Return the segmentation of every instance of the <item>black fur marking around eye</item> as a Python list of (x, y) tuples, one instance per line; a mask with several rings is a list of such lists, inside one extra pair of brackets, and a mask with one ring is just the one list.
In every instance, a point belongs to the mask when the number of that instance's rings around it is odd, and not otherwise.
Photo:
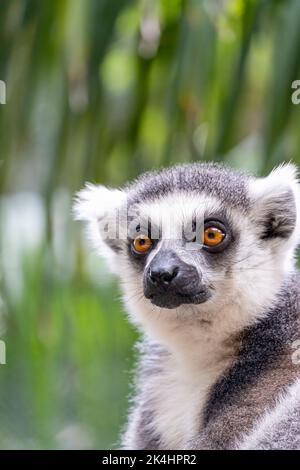
[(204, 230), (209, 227), (213, 226), (218, 228), (223, 232), (224, 236), (222, 242), (218, 245), (210, 247), (210, 246), (203, 245), (203, 249), (211, 253), (220, 253), (222, 252), (228, 247), (232, 240), (232, 234), (228, 224), (225, 220), (222, 221), (215, 218), (210, 217), (204, 221)]
[(135, 241), (131, 238), (127, 238), (127, 252), (130, 258), (130, 259), (140, 273), (142, 273), (146, 264), (148, 256), (155, 247), (158, 242), (158, 240), (153, 240), (153, 244), (151, 249), (148, 251), (144, 253), (137, 253), (133, 248), (133, 241)]
[(103, 240), (109, 248), (111, 248), (114, 252), (119, 253), (122, 251), (122, 241), (117, 238), (110, 238), (109, 235), (109, 222), (108, 222), (102, 227), (104, 228), (99, 228), (99, 230), (101, 234)]

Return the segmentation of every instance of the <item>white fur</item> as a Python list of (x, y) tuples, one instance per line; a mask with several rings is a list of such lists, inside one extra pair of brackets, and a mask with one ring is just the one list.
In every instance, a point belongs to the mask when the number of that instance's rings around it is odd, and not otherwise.
[[(223, 361), (219, 364), (201, 364), (201, 358), (197, 364), (195, 359), (190, 363), (184, 363), (171, 356), (164, 365), (164, 369), (163, 373), (156, 377), (149, 383), (147, 392), (148, 398), (151, 402), (153, 413), (153, 424), (156, 431), (162, 438), (161, 447), (165, 449), (183, 449), (185, 444), (190, 440), (196, 436), (201, 424), (201, 420), (200, 413), (205, 401), (210, 388), (219, 375), (224, 369), (227, 361)], [(200, 347), (195, 350), (195, 354), (203, 354), (205, 357), (208, 349), (204, 347), (202, 351)]]
[(87, 222), (87, 236), (92, 246), (107, 262), (112, 272), (115, 272), (117, 267), (117, 260), (115, 254), (111, 248), (103, 241), (100, 233), (99, 224), (105, 217), (111, 214), (115, 215), (116, 211), (122, 204), (126, 203), (126, 193), (123, 191), (115, 189), (111, 189), (101, 185), (86, 184), (85, 188), (77, 193), (73, 209), (74, 219)]

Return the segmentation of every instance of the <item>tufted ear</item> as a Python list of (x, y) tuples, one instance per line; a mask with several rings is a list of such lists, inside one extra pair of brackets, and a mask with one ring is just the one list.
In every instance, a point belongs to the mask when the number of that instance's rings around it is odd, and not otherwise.
[(100, 185), (95, 185), (87, 183), (85, 187), (75, 195), (75, 202), (73, 207), (75, 219), (89, 221), (95, 218), (101, 219), (110, 212), (116, 209), (126, 202), (126, 194), (124, 191), (117, 189), (113, 189)]
[(297, 168), (292, 164), (284, 164), (274, 169), (266, 178), (258, 178), (251, 181), (249, 189), (252, 202), (252, 219), (258, 228), (259, 234), (261, 239), (287, 239), (291, 237), (298, 238), (299, 230), (299, 197), (300, 195)]
[(98, 185), (87, 184), (86, 187), (77, 193), (73, 207), (73, 212), (75, 220), (81, 220), (87, 222), (87, 231), (88, 237), (94, 248), (96, 248), (99, 254), (105, 258), (111, 266), (114, 262), (114, 258), (120, 247), (118, 223), (119, 223), (119, 214), (122, 208), (126, 203), (127, 196), (125, 191), (115, 189), (111, 189), (104, 186)]

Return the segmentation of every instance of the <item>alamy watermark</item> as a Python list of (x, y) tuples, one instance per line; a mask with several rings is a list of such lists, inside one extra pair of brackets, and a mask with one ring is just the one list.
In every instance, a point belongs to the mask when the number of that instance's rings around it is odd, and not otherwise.
[(299, 105), (300, 103), (300, 80), (294, 80), (291, 87), (294, 91), (295, 90), (292, 94), (291, 99), (293, 104), (295, 105)]
[(141, 235), (146, 235), (153, 241), (161, 239), (176, 240), (184, 241), (185, 249), (200, 249), (203, 245), (203, 236), (206, 225), (203, 215), (199, 216), (196, 214), (186, 217), (185, 222), (179, 224), (175, 214), (171, 212), (164, 214), (163, 218), (155, 218), (160, 220), (154, 221), (152, 217), (145, 214), (141, 214), (137, 205), (127, 207), (126, 205), (120, 209), (114, 209), (100, 217), (97, 221), (98, 229), (103, 240), (110, 242), (120, 240), (133, 240)]
[(0, 105), (2, 105), (6, 104), (6, 85), (4, 81), (0, 80)]
[(0, 365), (5, 365), (6, 363), (6, 345), (4, 341), (0, 340)]

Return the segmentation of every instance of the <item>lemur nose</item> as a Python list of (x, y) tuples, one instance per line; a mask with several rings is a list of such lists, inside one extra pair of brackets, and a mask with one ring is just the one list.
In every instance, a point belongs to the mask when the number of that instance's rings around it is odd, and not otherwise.
[(163, 267), (163, 266), (150, 269), (149, 274), (149, 276), (153, 284), (157, 285), (162, 283), (167, 285), (171, 283), (173, 279), (177, 276), (179, 270), (178, 266), (174, 265), (170, 266), (171, 265)]

